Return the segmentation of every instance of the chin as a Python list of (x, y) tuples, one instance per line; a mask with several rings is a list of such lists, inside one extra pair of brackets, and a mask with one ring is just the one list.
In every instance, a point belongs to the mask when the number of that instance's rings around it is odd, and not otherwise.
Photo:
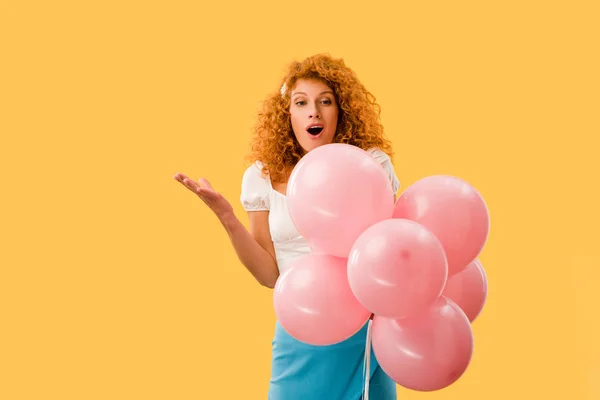
[(323, 142), (321, 143), (310, 143), (306, 146), (303, 146), (303, 148), (307, 153), (317, 148), (330, 143), (331, 142)]
[(303, 150), (307, 153), (319, 147), (324, 145), (333, 143), (333, 135), (327, 135), (326, 137), (322, 136), (316, 139), (309, 138), (305, 138), (299, 143)]

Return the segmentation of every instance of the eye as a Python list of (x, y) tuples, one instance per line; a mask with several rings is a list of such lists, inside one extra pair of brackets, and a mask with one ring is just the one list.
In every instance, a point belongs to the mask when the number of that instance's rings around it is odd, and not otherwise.
[(305, 103), (305, 101), (297, 101), (295, 104), (299, 106), (304, 105)]
[(332, 103), (330, 99), (326, 99), (321, 103), (329, 105), (330, 104)]

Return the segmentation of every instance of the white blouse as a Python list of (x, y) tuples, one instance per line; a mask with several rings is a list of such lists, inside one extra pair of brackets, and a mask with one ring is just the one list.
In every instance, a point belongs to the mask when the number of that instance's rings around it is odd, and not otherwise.
[[(245, 210), (250, 211), (269, 211), (269, 219), (270, 233), (274, 246), (279, 270), (281, 275), (293, 260), (307, 254), (311, 254), (311, 250), (307, 242), (296, 229), (289, 214), (285, 195), (275, 190), (272, 186), (270, 179), (261, 175), (262, 164), (258, 161), (246, 169), (243, 175), (240, 200)], [(391, 182), (394, 194), (398, 191), (400, 184), (388, 155), (379, 149), (374, 148), (367, 151), (380, 163), (386, 172)]]

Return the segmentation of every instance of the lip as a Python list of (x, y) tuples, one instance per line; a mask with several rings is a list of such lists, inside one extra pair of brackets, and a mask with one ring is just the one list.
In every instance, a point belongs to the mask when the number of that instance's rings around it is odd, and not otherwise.
[[(325, 127), (323, 123), (312, 123), (312, 124), (307, 125), (305, 129), (310, 139), (315, 140), (317, 139), (323, 134)], [(308, 129), (315, 126), (317, 126), (322, 127), (322, 128), (321, 132), (317, 135), (313, 135), (309, 133), (308, 134)]]
[(324, 124), (322, 123), (313, 123), (305, 127), (306, 131), (307, 130), (312, 127), (317, 126), (323, 127), (324, 129)]

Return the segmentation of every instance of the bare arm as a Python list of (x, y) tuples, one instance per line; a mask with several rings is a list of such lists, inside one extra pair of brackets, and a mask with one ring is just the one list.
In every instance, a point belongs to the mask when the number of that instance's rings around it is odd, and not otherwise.
[(207, 180), (201, 179), (196, 182), (179, 173), (173, 177), (203, 200), (216, 215), (225, 229), (240, 261), (261, 285), (271, 288), (275, 286), (279, 274), (273, 245), (271, 240), (268, 223), (268, 211), (249, 212), (250, 230), (246, 229), (236, 216), (229, 202), (219, 193), (215, 191)]
[(250, 224), (249, 231), (245, 228), (236, 216), (232, 213), (220, 219), (227, 232), (238, 257), (242, 263), (256, 279), (262, 285), (273, 289), (279, 275), (274, 249), (270, 234), (268, 222), (268, 211), (257, 211), (248, 213)]

